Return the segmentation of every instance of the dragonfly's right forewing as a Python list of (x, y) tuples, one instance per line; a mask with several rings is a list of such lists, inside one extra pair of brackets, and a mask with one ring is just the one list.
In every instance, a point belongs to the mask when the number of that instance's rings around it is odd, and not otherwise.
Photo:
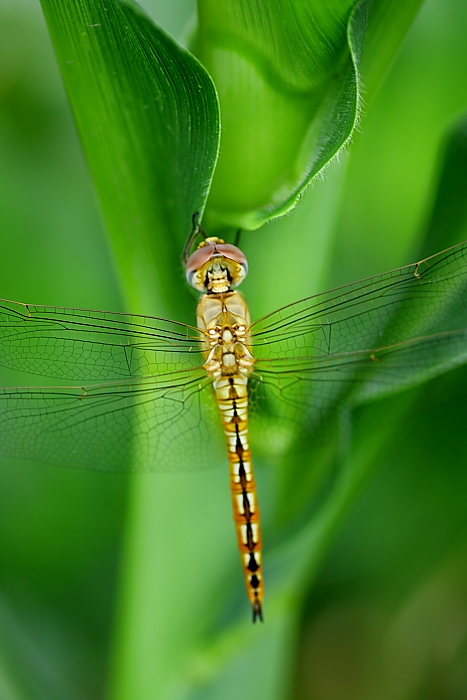
[(330, 355), (347, 352), (357, 352), (399, 343), (414, 337), (467, 326), (467, 243), (462, 243), (420, 262), (366, 279), (301, 300), (276, 311), (253, 323), (251, 329), (255, 355), (259, 358), (287, 358)]
[(263, 413), (262, 425), (269, 423), (284, 432), (284, 426), (290, 425), (289, 434), (297, 433), (297, 425), (313, 436), (332, 420), (339, 408), (404, 390), (466, 362), (467, 292), (467, 243), (463, 243), (420, 262), (379, 275), (296, 302), (277, 311), (252, 324), (251, 331), (256, 362), (251, 382), (252, 405), (258, 405), (258, 417)]

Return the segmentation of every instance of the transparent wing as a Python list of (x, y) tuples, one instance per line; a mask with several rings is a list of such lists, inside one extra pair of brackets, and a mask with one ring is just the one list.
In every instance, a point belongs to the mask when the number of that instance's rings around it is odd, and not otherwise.
[[(57, 378), (88, 382), (107, 382), (92, 386), (7, 389), (0, 395), (0, 451), (7, 455), (29, 457), (62, 465), (103, 469), (147, 468), (168, 469), (207, 467), (219, 460), (222, 441), (216, 409), (202, 365), (200, 335), (196, 328), (168, 320), (123, 314), (27, 305), (4, 301), (0, 303), (0, 363), (11, 368)], [(413, 373), (437, 366), (432, 357), (436, 349), (459, 353), (458, 337), (448, 334), (399, 343), (445, 320), (453, 324), (455, 316), (465, 321), (466, 243), (415, 264), (295, 303), (260, 320), (252, 326), (254, 353), (258, 357), (251, 383), (253, 397), (264, 415), (278, 416), (282, 427), (290, 416), (311, 428), (315, 416), (324, 417), (348, 393), (381, 392), (387, 381), (404, 381), (409, 358)]]
[(8, 368), (59, 379), (86, 382), (99, 382), (142, 377), (150, 375), (155, 376), (164, 371), (183, 369), (201, 364), (201, 349), (200, 332), (194, 327), (164, 319), (119, 313), (30, 305), (0, 299), (0, 364)]
[(460, 327), (467, 325), (467, 243), (463, 243), (417, 263), (304, 299), (281, 309), (252, 324), (251, 329), (255, 355), (260, 358), (332, 355), (345, 352), (356, 352), (395, 344), (413, 337), (445, 329), (442, 322), (455, 323)]
[[(0, 299), (0, 364), (9, 368), (53, 378), (81, 382), (77, 387), (39, 387), (2, 389), (0, 395), (0, 453), (8, 456), (30, 458), (63, 466), (120, 471), (148, 469), (189, 469), (206, 468), (218, 463), (224, 454), (220, 424), (210, 382), (202, 365), (200, 332), (197, 328), (165, 319), (109, 312), (30, 305)], [(94, 385), (84, 385), (89, 382), (100, 382)]]
[(202, 367), (185, 371), (163, 373), (156, 377), (81, 387), (50, 387), (12, 388), (0, 390), (0, 452), (7, 456), (33, 459), (62, 466), (115, 471), (205, 469), (220, 463), (225, 454), (217, 409), (212, 392), (211, 383)]
[[(394, 345), (363, 351), (297, 358), (272, 358), (260, 360), (256, 364), (251, 384), (253, 424), (257, 423), (264, 434), (262, 441), (266, 440), (270, 446), (275, 444), (272, 432), (278, 431), (292, 440), (298, 428), (307, 431), (310, 435), (317, 431), (344, 402), (353, 406), (394, 394), (420, 384), (454, 368), (467, 363), (467, 328), (409, 340)], [(254, 426), (256, 435), (259, 429)]]

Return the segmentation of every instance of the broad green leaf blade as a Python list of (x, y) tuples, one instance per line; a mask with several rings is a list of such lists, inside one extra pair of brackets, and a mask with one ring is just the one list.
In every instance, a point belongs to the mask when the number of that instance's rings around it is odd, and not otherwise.
[[(274, 551), (274, 585), (277, 600), (281, 591), (302, 590), (303, 594), (312, 586), (316, 575), (329, 549), (357, 500), (390, 454), (398, 467), (413, 460), (418, 467), (418, 477), (423, 479), (426, 468), (444, 491), (444, 505), (450, 512), (451, 470), (463, 461), (449, 441), (445, 442), (442, 438), (446, 433), (440, 422), (444, 406), (437, 406), (438, 419), (430, 424), (426, 421), (431, 417), (426, 406), (433, 407), (433, 396), (445, 404), (450, 395), (465, 400), (467, 389), (467, 377), (464, 348), (463, 363), (451, 372), (442, 374), (424, 385), (374, 404), (361, 405), (352, 416), (352, 440), (339, 462), (339, 469), (335, 471), (333, 480), (328, 480), (325, 497), (316, 503), (305, 525), (291, 534), (288, 540)], [(418, 489), (416, 481), (410, 485), (409, 508), (423, 499), (423, 488)], [(307, 462), (302, 454), (302, 471), (317, 467), (316, 451)], [(430, 442), (427, 437), (442, 451), (442, 456), (436, 456), (430, 464)], [(389, 518), (397, 523), (400, 511), (392, 510)], [(465, 496), (460, 511), (465, 523)], [(425, 436), (416, 431), (417, 423), (425, 429)], [(465, 439), (460, 439), (462, 455), (465, 451)], [(368, 528), (374, 520), (369, 519), (364, 526)], [(364, 549), (366, 544), (363, 539), (358, 546)], [(433, 532), (438, 534), (438, 527), (433, 524)], [(444, 546), (452, 546), (453, 542), (445, 541)], [(413, 546), (418, 550), (419, 542), (412, 542)], [(385, 493), (380, 497), (385, 504)], [(440, 494), (438, 508), (443, 500)], [(429, 520), (433, 519), (431, 509)], [(411, 537), (408, 531), (404, 536)], [(445, 476), (447, 468), (450, 475)]]
[[(66, 4), (58, 0), (44, 0), (44, 7), (80, 133), (102, 205), (131, 308), (151, 313), (159, 297), (170, 298), (172, 315), (179, 319), (183, 292), (174, 294), (174, 279), (180, 285), (180, 255), (195, 211), (203, 211), (217, 155), (219, 128), (218, 102), (212, 82), (200, 63), (149, 22), (134, 4), (102, 0), (78, 0)], [(187, 588), (183, 570), (188, 558), (191, 541), (187, 536), (193, 521), (190, 511), (193, 492), (198, 489), (197, 510), (209, 489), (199, 477), (186, 486), (187, 508), (173, 520), (180, 484), (164, 477), (136, 483), (131, 520), (132, 552), (126, 557), (126, 580), (131, 582), (123, 597), (120, 651), (115, 692), (125, 694), (125, 679), (131, 677), (132, 694), (139, 697), (155, 697), (154, 671), (162, 686), (179, 659), (181, 639), (191, 638), (186, 629), (195, 629), (191, 615), (205, 616), (205, 607), (192, 605), (190, 595), (183, 595), (188, 614), (177, 608), (180, 587)], [(161, 635), (158, 652), (152, 643), (155, 634)], [(148, 545), (149, 556), (142, 558), (143, 543)], [(205, 525), (200, 521), (198, 529), (205, 536)], [(169, 572), (169, 582), (160, 572)]]
[(184, 239), (190, 231), (192, 213), (203, 211), (218, 152), (219, 120), (217, 99), (212, 81), (197, 60), (151, 23), (135, 3), (112, 0), (80, 0), (64, 3), (60, 0), (43, 0), (43, 6), (75, 118), (128, 294), (133, 307), (151, 308), (154, 294), (167, 286), (176, 269)]
[(209, 202), (210, 225), (230, 224), (255, 229), (271, 218), (283, 214), (294, 206), (304, 189), (349, 140), (357, 122), (360, 100), (358, 66), (364, 42), (368, 3), (339, 2), (327, 3), (262, 2), (253, 7), (243, 0), (234, 0), (221, 4), (211, 0), (201, 0), (199, 35), (197, 47), (200, 57), (212, 74), (219, 92), (223, 117), (222, 151)]
[(436, 195), (423, 243), (426, 251), (434, 250), (443, 245), (456, 243), (467, 238), (467, 116), (464, 114), (447, 135), (442, 156)]
[[(375, 360), (368, 363), (370, 371), (354, 389), (341, 397), (341, 421), (330, 443), (329, 453), (306, 442), (306, 436), (297, 444), (294, 459), (287, 464), (281, 513), (291, 502), (297, 509), (289, 514), (296, 529), (284, 546), (277, 547), (275, 554), (276, 590), (310, 586), (319, 566), (349, 511), (390, 450), (394, 450), (404, 430), (406, 445), (412, 442), (411, 447), (420, 463), (427, 459), (425, 442), (414, 439), (407, 427), (415, 417), (423, 424), (420, 413), (439, 400), (445, 402), (451, 396), (465, 396), (467, 391), (467, 353), (465, 321), (465, 275), (452, 275), (452, 291), (456, 304), (444, 293), (427, 306), (426, 313), (410, 318), (402, 306), (391, 322), (405, 324), (415, 339), (404, 344), (394, 353), (384, 351), (374, 353)], [(450, 135), (446, 158), (435, 196), (435, 214), (426, 229), (431, 232), (434, 219), (442, 228), (442, 220), (446, 222), (445, 235), (454, 242), (465, 224), (465, 207), (457, 186), (464, 180), (461, 173), (465, 147), (463, 120)], [(301, 493), (296, 497), (296, 485), (301, 474), (322, 470), (321, 478), (300, 480)], [(439, 334), (429, 338), (415, 338), (419, 334), (443, 329), (447, 326), (463, 329)], [(431, 284), (424, 276), (430, 263), (429, 259), (420, 266), (421, 283)], [(433, 274), (443, 282), (443, 266), (438, 271), (434, 265)], [(451, 188), (457, 189), (457, 197), (450, 197)], [(434, 434), (438, 428), (434, 424), (431, 429)], [(449, 457), (450, 448), (448, 444), (446, 461)], [(297, 523), (308, 523), (300, 528)]]

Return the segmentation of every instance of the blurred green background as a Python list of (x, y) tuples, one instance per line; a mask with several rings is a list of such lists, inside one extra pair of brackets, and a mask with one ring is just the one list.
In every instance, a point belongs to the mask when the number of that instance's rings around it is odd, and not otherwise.
[[(454, 399), (426, 410), (400, 430), (398, 444), (385, 444), (378, 455), (380, 468), (344, 525), (309, 596), (292, 674), (290, 698), (317, 700), (461, 700), (467, 696), (467, 530), (464, 401)], [(4, 460), (0, 478), (0, 699), (102, 697), (111, 646), (126, 509), (127, 480), (124, 476), (70, 471)], [(461, 0), (428, 0), (423, 6), (379, 94), (365, 107), (360, 130), (348, 152), (307, 195), (315, 218), (294, 211), (298, 237), (316, 236), (316, 257), (327, 255), (326, 274), (310, 283), (314, 292), (414, 261), (432, 210), (448, 132), (467, 111), (466, 60), (467, 5)], [(40, 7), (34, 0), (0, 1), (0, 295), (7, 299), (88, 308), (123, 309), (123, 301)], [(294, 283), (265, 292), (272, 277), (262, 264), (265, 245), (269, 260), (281, 259), (281, 246), (294, 244), (281, 238), (281, 221), (243, 238), (252, 271), (245, 292), (261, 287), (263, 294), (254, 301), (257, 315), (295, 299)], [(195, 7), (193, 2), (160, 3), (148, 0), (142, 6), (177, 37), (185, 31)], [(332, 230), (332, 245), (318, 237), (324, 219)], [(329, 194), (329, 183), (341, 180), (339, 201)], [(457, 240), (440, 241), (433, 253)], [(467, 228), (456, 233), (458, 241), (467, 238)], [(2, 371), (3, 387), (12, 379)]]

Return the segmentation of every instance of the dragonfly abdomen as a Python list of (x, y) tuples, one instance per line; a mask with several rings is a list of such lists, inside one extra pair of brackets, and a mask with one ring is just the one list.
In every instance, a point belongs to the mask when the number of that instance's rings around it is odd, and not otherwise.
[(256, 483), (254, 478), (248, 434), (248, 377), (254, 366), (249, 329), (251, 321), (247, 304), (241, 295), (231, 288), (238, 284), (246, 273), (246, 260), (241, 252), (233, 246), (225, 250), (225, 257), (212, 241), (219, 239), (209, 239), (207, 252), (202, 250), (203, 246), (187, 261), (187, 275), (191, 284), (198, 289), (206, 292), (198, 304), (197, 315), (205, 352), (204, 368), (213, 381), (227, 442), (234, 517), (248, 594), (253, 610), (253, 621), (263, 620), (262, 607), (264, 592), (262, 565), (262, 543)]
[(248, 435), (248, 407), (247, 378), (241, 375), (220, 377), (213, 382), (221, 414), (227, 445), (230, 468), (230, 477), (233, 502), (233, 510), (239, 548), (241, 554), (248, 595), (253, 609), (253, 621), (262, 620), (262, 605), (264, 594), (264, 586), (262, 570), (262, 542), (257, 492), (252, 463)]

